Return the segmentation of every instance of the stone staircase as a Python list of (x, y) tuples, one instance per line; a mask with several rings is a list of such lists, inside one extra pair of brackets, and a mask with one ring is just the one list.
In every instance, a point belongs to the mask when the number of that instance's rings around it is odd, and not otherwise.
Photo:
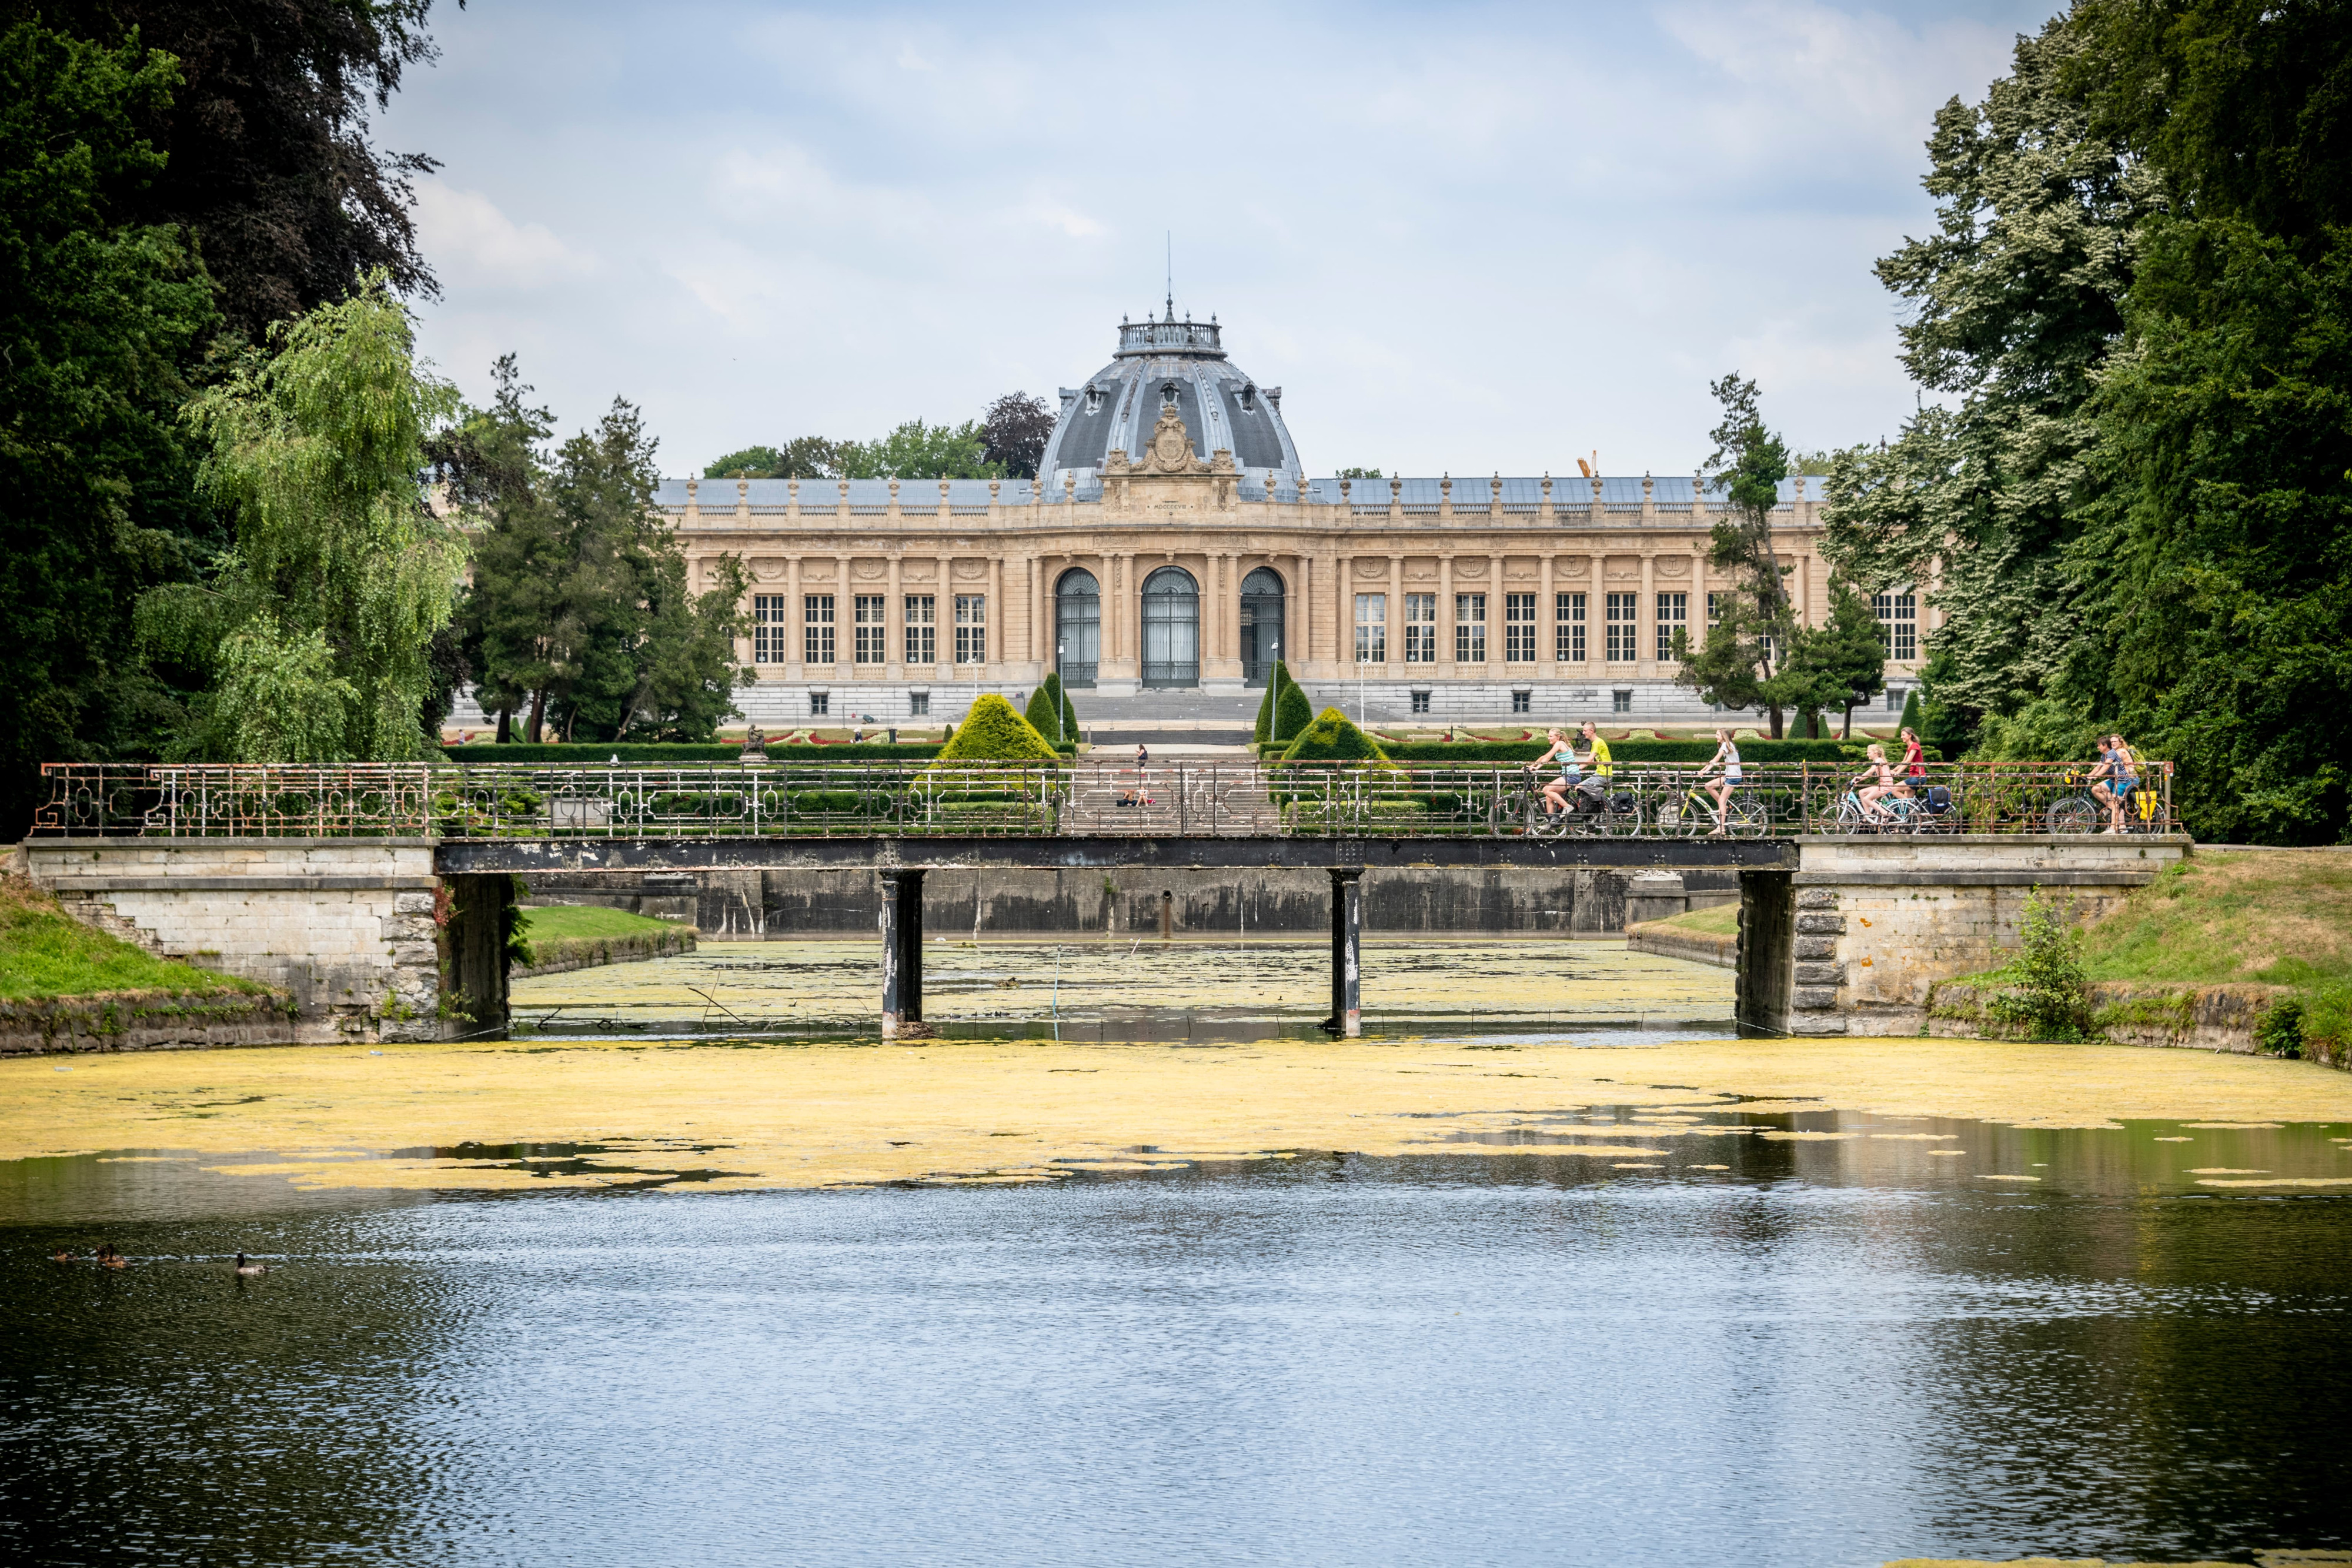
[(1079, 775), (1073, 784), (1071, 799), (1061, 813), (1061, 831), (1078, 836), (1262, 835), (1278, 831), (1279, 819), (1259, 769), (1248, 765), (1149, 768), (1139, 778), (1134, 768), (1107, 768)]

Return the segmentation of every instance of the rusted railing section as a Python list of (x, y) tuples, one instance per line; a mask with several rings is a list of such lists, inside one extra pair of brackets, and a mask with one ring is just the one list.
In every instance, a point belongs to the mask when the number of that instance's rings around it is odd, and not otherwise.
[[(672, 767), (418, 764), (129, 766), (46, 764), (51, 791), (32, 829), (37, 836), (603, 838), (1028, 836), (1377, 837), (1713, 834), (1718, 808), (1689, 766), (1628, 764), (1565, 794), (1571, 810), (1553, 810), (1540, 789), (1556, 777), (1509, 765), (1470, 768), (1274, 766), (1191, 761), (1130, 766), (720, 764)], [(1732, 837), (1782, 837), (1824, 833), (2105, 832), (2112, 820), (2083, 764), (1935, 765), (1915, 787), (1864, 803), (1868, 778), (1848, 764), (1748, 764), (1719, 824)], [(2171, 765), (2149, 762), (2125, 804), (2125, 831), (2169, 831), (2174, 826)]]

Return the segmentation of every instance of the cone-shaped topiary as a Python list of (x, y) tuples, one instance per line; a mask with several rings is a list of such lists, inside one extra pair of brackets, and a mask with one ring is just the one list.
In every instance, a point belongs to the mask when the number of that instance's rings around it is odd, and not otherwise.
[(961, 762), (998, 761), (1003, 762), (1059, 761), (1058, 753), (1003, 696), (990, 693), (978, 698), (939, 755), (934, 765)]
[(1909, 690), (1906, 696), (1899, 721), (1902, 727), (1911, 728), (1916, 735), (1920, 732), (1922, 725), (1918, 688), (1915, 686)]
[(1336, 707), (1327, 707), (1301, 728), (1282, 755), (1284, 762), (1307, 761), (1359, 762), (1387, 764), (1391, 761), (1383, 748)]
[[(1056, 673), (1048, 673), (1037, 690), (1032, 694), (1024, 712), (1025, 718), (1049, 743), (1059, 744), (1076, 741), (1078, 735), (1076, 715)], [(1055, 719), (1058, 707), (1059, 722)]]
[(1277, 658), (1268, 677), (1254, 729), (1254, 742), (1262, 745), (1272, 740), (1276, 711), (1282, 689), (1290, 683), (1286, 665)]
[(1277, 743), (1288, 743), (1314, 721), (1315, 714), (1310, 702), (1304, 691), (1294, 680), (1286, 683), (1276, 707), (1273, 739)]

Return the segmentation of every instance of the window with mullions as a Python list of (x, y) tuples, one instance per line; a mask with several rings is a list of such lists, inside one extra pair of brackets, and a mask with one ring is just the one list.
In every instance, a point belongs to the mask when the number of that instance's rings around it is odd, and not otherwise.
[(1727, 595), (1722, 591), (1710, 591), (1706, 595), (1706, 622), (1710, 629), (1719, 623), (1723, 607)]
[(1916, 598), (1914, 591), (1906, 590), (1899, 592), (1883, 592), (1873, 595), (1874, 614), (1880, 623), (1880, 639), (1889, 660), (1912, 661), (1917, 658), (1917, 628)]
[(1656, 596), (1655, 643), (1657, 661), (1667, 662), (1673, 659), (1672, 645), (1675, 632), (1685, 628), (1686, 618), (1687, 593), (1678, 592), (1659, 592)]
[(1434, 664), (1436, 650), (1436, 596), (1433, 593), (1406, 593), (1404, 597), (1405, 663)]
[(1555, 658), (1558, 662), (1580, 664), (1586, 662), (1586, 594), (1581, 591), (1561, 591), (1555, 595)]
[(789, 645), (788, 597), (783, 595), (756, 595), (753, 601), (753, 662), (759, 664), (782, 664), (787, 661)]
[(835, 662), (835, 600), (832, 594), (811, 594), (803, 597), (803, 655), (805, 664), (830, 664)]
[(1454, 597), (1455, 660), (1459, 663), (1484, 664), (1486, 657), (1486, 594), (1482, 593), (1457, 593)]
[(1637, 661), (1638, 594), (1631, 591), (1612, 592), (1606, 593), (1605, 660), (1612, 663), (1628, 663)]
[(1506, 595), (1506, 663), (1534, 663), (1537, 657), (1536, 594), (1513, 592)]
[(1357, 664), (1384, 664), (1387, 659), (1385, 637), (1386, 595), (1379, 593), (1355, 595), (1354, 657)]
[(879, 664), (887, 662), (886, 596), (859, 594), (854, 598), (854, 661), (860, 664)]
[(910, 664), (936, 664), (937, 654), (934, 595), (906, 595), (904, 635), (907, 663)]
[(955, 662), (960, 664), (978, 664), (986, 663), (986, 597), (982, 595), (956, 595), (955, 600)]

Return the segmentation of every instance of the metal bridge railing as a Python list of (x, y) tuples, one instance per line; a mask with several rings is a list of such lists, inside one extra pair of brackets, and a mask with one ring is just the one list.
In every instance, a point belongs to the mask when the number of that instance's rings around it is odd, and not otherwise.
[[(36, 836), (582, 838), (1098, 836), (1382, 838), (1475, 836), (1708, 836), (1717, 828), (1717, 809), (1690, 766), (1621, 763), (1599, 790), (1571, 789), (1572, 810), (1554, 813), (1540, 796), (1542, 779), (1514, 764), (1446, 768), (1183, 762), (1133, 766), (764, 764), (558, 766), (526, 764), (166, 765), (45, 764), (51, 798), (36, 814)], [(1917, 789), (1864, 806), (1850, 763), (1747, 764), (1724, 821), (1729, 836), (1782, 838), (1819, 833), (2089, 833), (2105, 831), (2110, 813), (2092, 794), (2089, 765), (2060, 763), (1935, 765)], [(2147, 761), (2126, 806), (2126, 832), (2172, 831), (2172, 766)]]

